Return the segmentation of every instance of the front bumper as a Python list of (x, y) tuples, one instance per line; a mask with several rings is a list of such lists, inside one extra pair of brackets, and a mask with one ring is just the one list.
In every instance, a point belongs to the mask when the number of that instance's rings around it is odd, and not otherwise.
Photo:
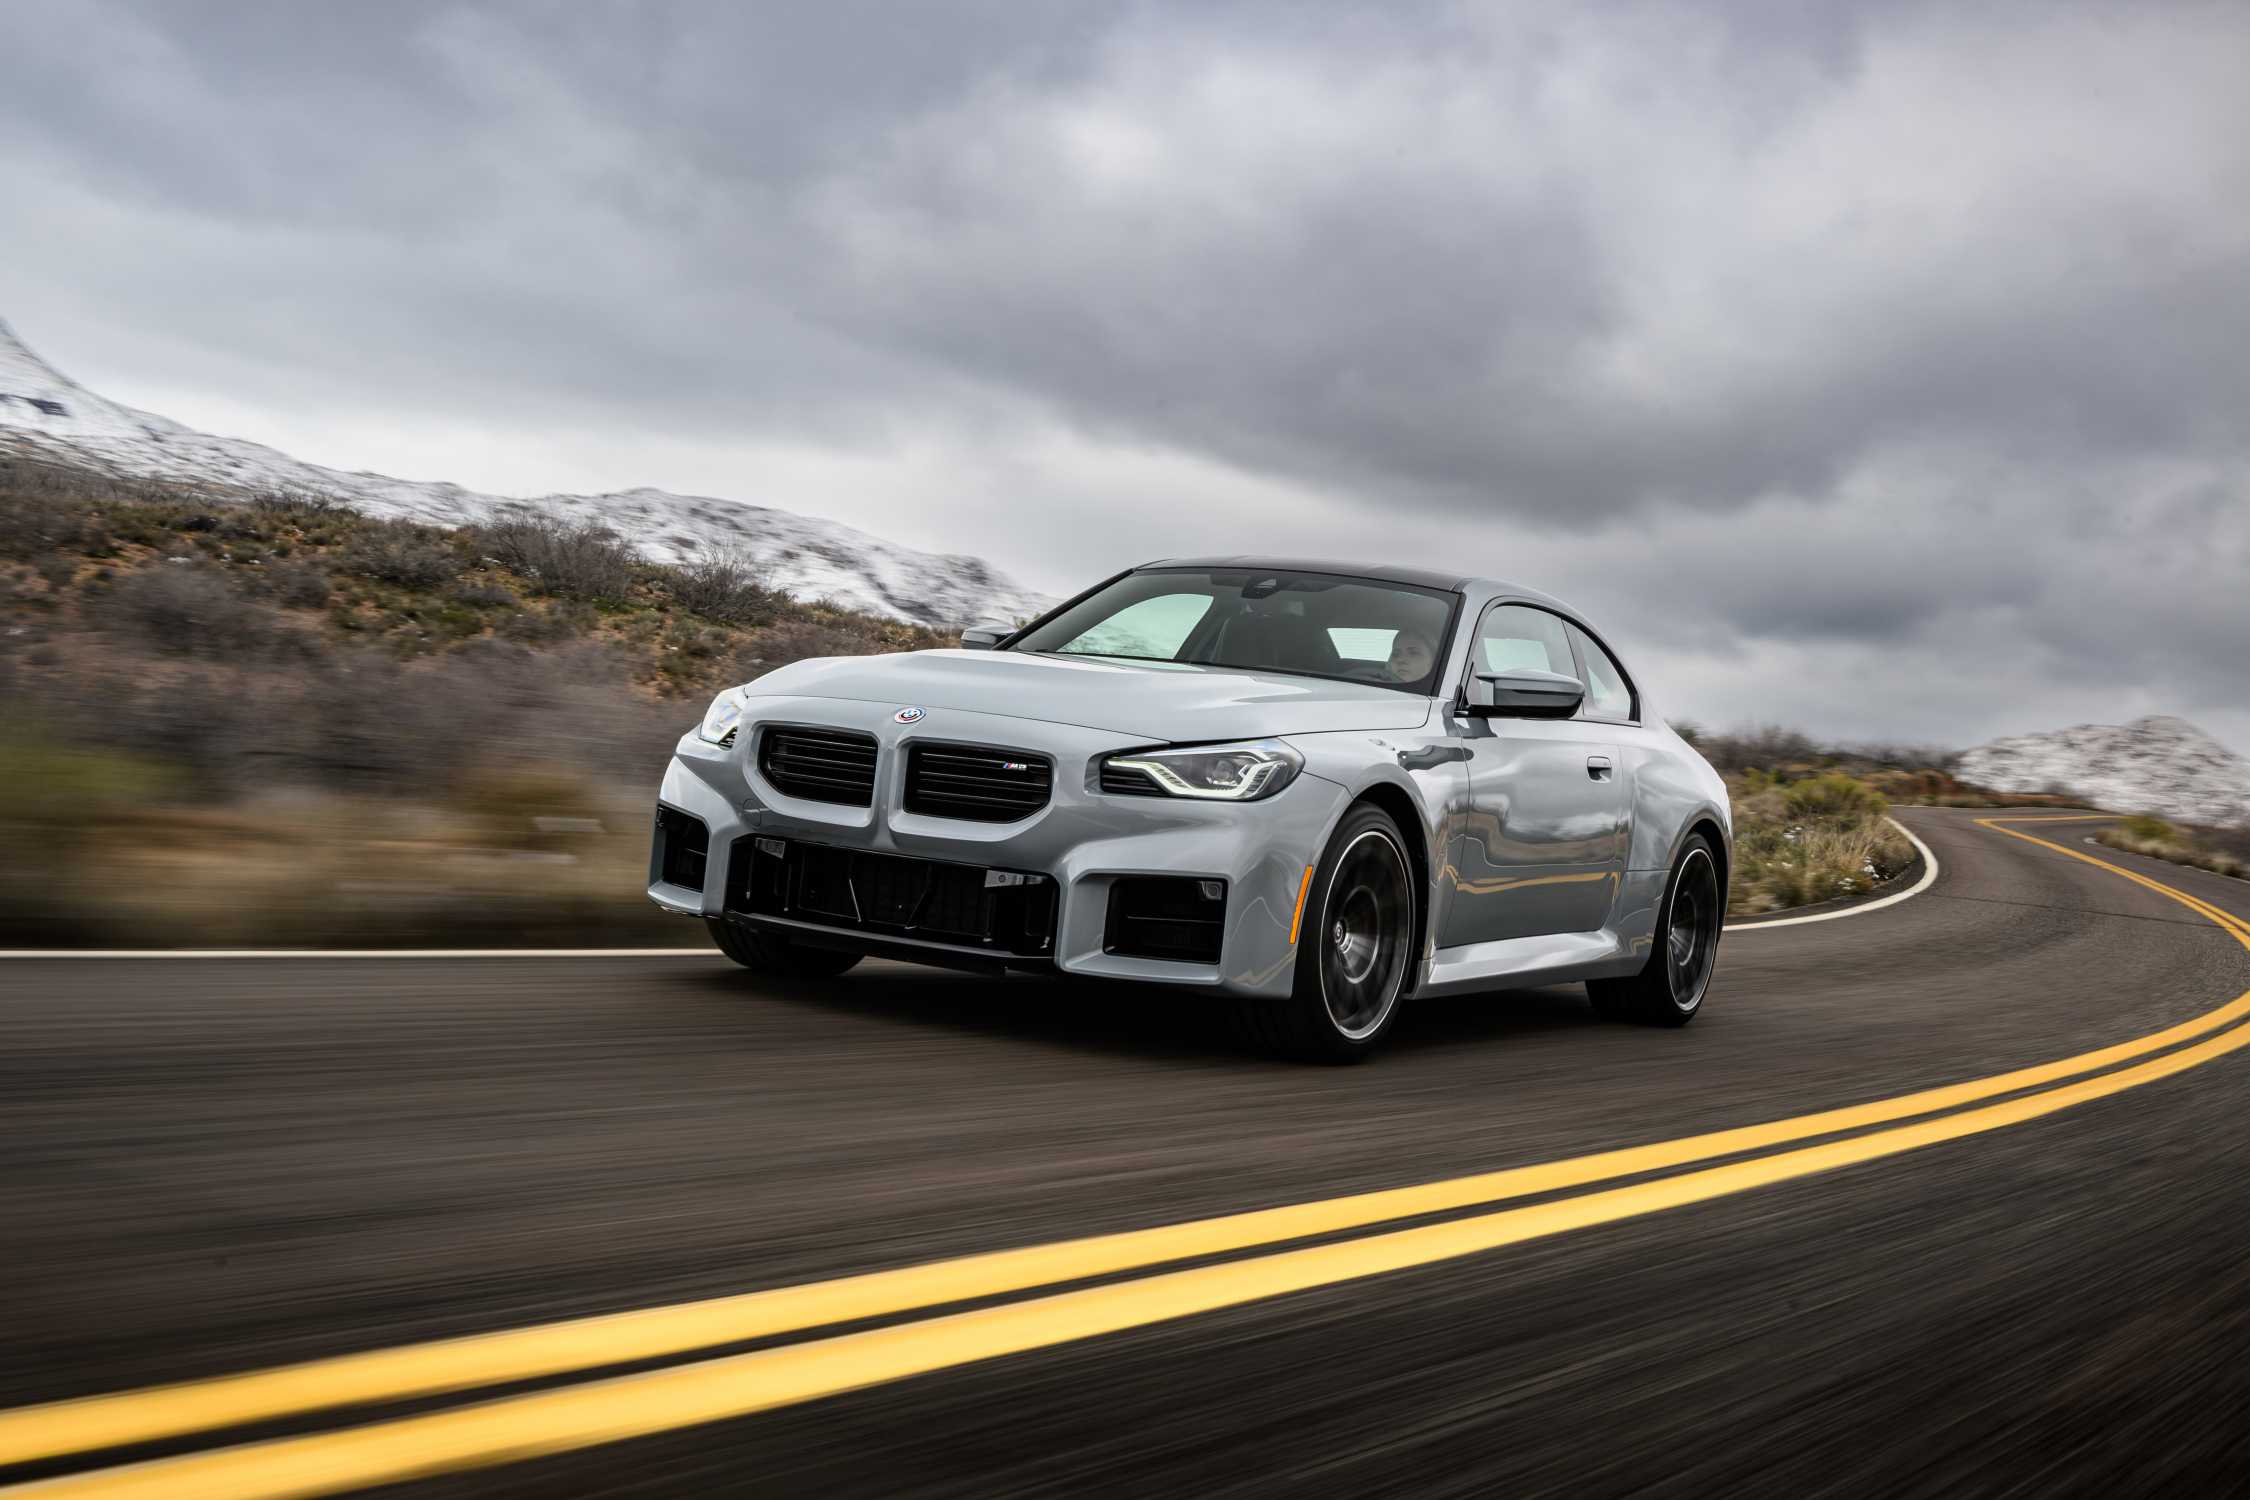
[[(1344, 788), (1307, 772), (1268, 800), (1235, 805), (1102, 793), (1094, 775), (1101, 757), (1148, 743), (1106, 731), (1011, 717), (935, 709), (913, 726), (896, 724), (892, 705), (830, 699), (756, 698), (735, 744), (722, 749), (690, 733), (681, 740), (661, 785), (659, 804), (702, 823), (708, 844), (699, 886), (691, 885), (694, 862), (666, 858), (663, 838), (652, 860), (648, 893), (660, 906), (688, 916), (725, 917), (757, 837), (1042, 874), (1055, 881), (1057, 905), (1051, 958), (1021, 960), (1074, 974), (1196, 986), (1242, 995), (1283, 995), (1293, 982), (1295, 905), (1305, 874), (1347, 802)], [(903, 807), (905, 749), (916, 741), (1023, 749), (1053, 758), (1053, 790), (1047, 807), (1015, 823), (981, 823), (913, 813)], [(1219, 960), (1215, 965), (1104, 952), (1112, 887), (1121, 877), (1163, 875), (1223, 880), (1227, 891)], [(754, 768), (756, 727), (773, 721), (856, 730), (875, 736), (878, 745), (873, 805), (860, 808), (805, 800), (780, 792)], [(876, 937), (800, 924), (800, 934), (936, 962), (993, 963), (991, 951)], [(766, 916), (757, 923), (787, 931), (787, 924)]]

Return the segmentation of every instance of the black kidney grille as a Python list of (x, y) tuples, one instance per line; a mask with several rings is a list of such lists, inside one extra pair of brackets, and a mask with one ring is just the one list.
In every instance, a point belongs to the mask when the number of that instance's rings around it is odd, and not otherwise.
[(915, 745), (909, 748), (904, 805), (907, 811), (924, 815), (988, 822), (1013, 822), (1036, 813), (1050, 801), (1053, 763), (1046, 757), (1027, 752), (983, 747)]
[(794, 726), (773, 726), (762, 731), (758, 756), (759, 770), (766, 780), (784, 793), (804, 799), (853, 806), (869, 806), (873, 800), (878, 744), (872, 735), (852, 731)]
[(1134, 768), (1118, 766), (1104, 761), (1099, 770), (1099, 789), (1104, 793), (1118, 795), (1163, 796), (1164, 792), (1145, 772)]

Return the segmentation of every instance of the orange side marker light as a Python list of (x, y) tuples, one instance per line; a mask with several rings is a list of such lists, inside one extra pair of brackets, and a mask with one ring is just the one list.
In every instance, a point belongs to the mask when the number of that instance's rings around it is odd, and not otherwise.
[(1305, 904), (1313, 871), (1312, 867), (1308, 865), (1301, 880), (1292, 923), (1290, 940), (1293, 946), (1297, 943)]

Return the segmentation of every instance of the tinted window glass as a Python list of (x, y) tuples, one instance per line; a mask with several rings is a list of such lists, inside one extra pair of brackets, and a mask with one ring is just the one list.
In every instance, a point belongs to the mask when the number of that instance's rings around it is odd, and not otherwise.
[(1208, 593), (1166, 593), (1134, 603), (1105, 618), (1058, 649), (1077, 654), (1173, 658), (1197, 623), (1209, 612), (1212, 601)]
[(1562, 619), (1542, 610), (1520, 605), (1502, 605), (1488, 611), (1481, 624), (1473, 664), (1477, 670), (1500, 672), (1528, 669), (1575, 677), (1576, 672)]
[(1571, 624), (1570, 632), (1585, 663), (1588, 694), (1581, 716), (1614, 719), (1629, 719), (1636, 716), (1632, 691), (1622, 672), (1606, 651), (1581, 629)]
[(1418, 693), (1431, 693), (1457, 596), (1444, 591), (1357, 577), (1230, 568), (1151, 569), (1121, 578), (1013, 641), (1008, 650), (1215, 666), (1357, 680)]
[(1397, 634), (1397, 630), (1342, 627), (1331, 627), (1328, 632), (1340, 658), (1346, 661), (1388, 661)]

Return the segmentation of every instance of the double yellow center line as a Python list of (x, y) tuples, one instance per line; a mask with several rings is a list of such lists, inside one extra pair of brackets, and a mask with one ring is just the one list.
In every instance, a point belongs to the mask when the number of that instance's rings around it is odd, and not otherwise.
[[(1801, 1117), (1475, 1176), (716, 1299), (326, 1359), (277, 1369), (0, 1413), (0, 1466), (321, 1411), (496, 1386), (1001, 1296), (1623, 1179), (1855, 1131), (1866, 1133), (1563, 1199), (1042, 1296), (325, 1433), (266, 1441), (72, 1475), (6, 1492), (60, 1496), (269, 1497), (327, 1494), (427, 1474), (514, 1461), (768, 1410), (888, 1381), (1458, 1257), (1828, 1171), (2021, 1122), (2163, 1078), (2250, 1044), (2250, 990), (2200, 1017), (2127, 1042), (2009, 1073)], [(2250, 948), (2250, 922), (2137, 872), (1982, 818), (1980, 825), (2104, 869), (2198, 912)]]

